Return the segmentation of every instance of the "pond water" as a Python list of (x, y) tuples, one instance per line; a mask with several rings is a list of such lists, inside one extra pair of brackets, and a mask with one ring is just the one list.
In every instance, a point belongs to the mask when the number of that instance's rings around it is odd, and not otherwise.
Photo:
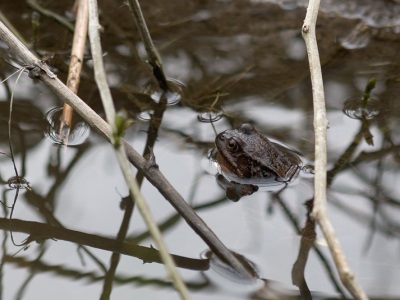
[[(144, 180), (141, 189), (162, 232), (171, 253), (189, 260), (179, 268), (193, 299), (267, 299), (303, 297), (317, 299), (350, 297), (340, 281), (322, 233), (316, 228), (316, 240), (307, 236), (307, 201), (313, 198), (312, 175), (302, 172), (279, 193), (264, 188), (235, 202), (229, 200), (215, 178), (215, 167), (208, 157), (217, 133), (251, 123), (268, 137), (281, 142), (300, 152), (304, 164), (312, 164), (314, 147), (312, 99), (307, 54), (300, 30), (305, 14), (307, 1), (228, 1), (141, 1), (143, 13), (161, 58), (171, 91), (165, 113), (159, 111), (161, 95), (149, 65), (145, 61), (145, 51), (131, 14), (122, 1), (99, 1), (102, 43), (108, 79), (117, 109), (125, 110), (134, 121), (127, 131), (126, 140), (141, 154), (150, 139), (157, 164), (164, 175), (228, 248), (252, 263), (260, 279), (242, 283), (207, 253), (208, 246), (149, 182)], [(0, 152), (0, 171), (3, 211), (0, 221), (2, 232), (0, 279), (0, 299), (100, 299), (178, 299), (162, 264), (149, 262), (154, 244), (137, 210), (133, 210), (125, 241), (145, 247), (143, 256), (126, 252), (113, 262), (111, 257), (127, 206), (128, 191), (111, 145), (74, 114), (75, 130), (67, 146), (62, 147), (52, 124), (56, 126), (62, 103), (45, 85), (24, 73), (16, 84), (17, 74), (0, 86)], [(324, 80), (328, 119), (328, 163), (329, 173), (328, 212), (348, 262), (360, 284), (372, 299), (400, 299), (400, 200), (399, 196), (400, 132), (400, 47), (399, 1), (371, 1), (323, 1), (318, 19), (317, 34)], [(32, 50), (44, 57), (51, 57), (47, 62), (62, 81), (66, 82), (72, 38), (71, 30), (32, 6), (37, 2), (16, 0), (0, 2), (1, 20), (9, 22)], [(90, 52), (87, 47), (79, 94), (100, 116), (104, 114), (94, 78)], [(72, 1), (38, 1), (39, 5), (73, 24)], [(2, 80), (13, 73), (19, 61), (0, 40)], [(10, 94), (15, 85), (11, 133), (18, 179), (9, 155), (8, 130)], [(157, 138), (149, 134), (150, 118), (160, 123)], [(369, 96), (362, 100), (369, 81), (375, 77), (376, 83)], [(9, 219), (14, 198), (16, 202), (12, 224)]]

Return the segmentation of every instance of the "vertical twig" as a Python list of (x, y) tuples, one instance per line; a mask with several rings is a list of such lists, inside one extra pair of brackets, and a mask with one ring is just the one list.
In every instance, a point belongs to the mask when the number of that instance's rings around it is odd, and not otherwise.
[[(88, 5), (87, 0), (79, 0), (79, 2), (73, 40), (69, 70), (67, 81), (67, 86), (73, 93), (77, 94), (79, 85), (86, 40), (87, 36), (88, 20)], [(72, 119), (73, 111), (72, 107), (65, 103), (64, 104), (60, 123), (59, 134), (62, 142), (65, 146), (68, 142), (69, 136), (72, 125)]]
[[(166, 109), (167, 99), (165, 94), (168, 90), (168, 85), (166, 77), (162, 67), (162, 60), (154, 44), (146, 23), (138, 0), (129, 0), (128, 3), (133, 16), (142, 41), (143, 41), (149, 62), (153, 69), (153, 74), (163, 92), (164, 93), (160, 96), (160, 100), (157, 108), (151, 116), (150, 125), (148, 132), (148, 137), (144, 151), (143, 157), (149, 156), (152, 149), (157, 138), (158, 130), (161, 124), (163, 115)], [(140, 187), (144, 177), (143, 172), (138, 172), (136, 178)]]
[(113, 134), (113, 139), (112, 141), (118, 161), (125, 179), (130, 191), (131, 196), (134, 200), (160, 252), (160, 255), (172, 280), (182, 299), (189, 299), (189, 294), (187, 288), (177, 270), (174, 262), (164, 242), (161, 234), (151, 215), (150, 210), (141, 193), (131, 169), (125, 153), (123, 145), (119, 140), (120, 137), (116, 137), (118, 130), (116, 123), (116, 117), (115, 110), (109, 87), (106, 78), (103, 63), (99, 32), (97, 0), (89, 0), (89, 34), (93, 57), (96, 82), (98, 86), (108, 122), (112, 128)]
[(168, 90), (168, 84), (163, 69), (162, 65), (162, 61), (159, 55), (157, 50), (154, 45), (144, 18), (138, 0), (129, 0), (129, 5), (133, 15), (137, 27), (140, 35), (145, 47), (149, 62), (153, 69), (153, 73), (158, 82), (161, 89), (165, 92)]
[(334, 229), (329, 220), (327, 215), (326, 208), (327, 197), (326, 193), (327, 183), (327, 152), (326, 131), (328, 123), (327, 121), (321, 68), (318, 49), (315, 32), (316, 22), (319, 8), (320, 0), (310, 0), (302, 29), (302, 34), (306, 44), (310, 69), (314, 109), (315, 154), (315, 173), (314, 186), (315, 190), (313, 216), (321, 228), (333, 257), (341, 279), (343, 283), (355, 299), (369, 299), (356, 280), (347, 263), (339, 242), (336, 236)]

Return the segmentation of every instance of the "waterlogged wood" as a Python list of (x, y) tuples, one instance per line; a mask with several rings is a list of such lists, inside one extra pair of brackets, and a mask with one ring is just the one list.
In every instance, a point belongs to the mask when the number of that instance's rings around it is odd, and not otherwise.
[(306, 44), (311, 76), (314, 111), (315, 152), (315, 172), (314, 187), (315, 191), (314, 200), (313, 216), (321, 228), (334, 260), (342, 281), (345, 286), (355, 299), (369, 299), (362, 288), (357, 282), (347, 263), (334, 229), (329, 220), (326, 209), (327, 195), (326, 196), (327, 182), (327, 145), (326, 132), (328, 124), (326, 113), (323, 83), (321, 67), (315, 31), (320, 1), (318, 0), (310, 0), (307, 8), (307, 12), (302, 29), (302, 34)]
[[(39, 242), (48, 239), (54, 239), (57, 241), (65, 241), (81, 245), (118, 253), (129, 256), (135, 257), (142, 260), (147, 263), (162, 263), (159, 252), (157, 249), (142, 246), (126, 242), (121, 242), (117, 240), (89, 233), (86, 233), (58, 226), (54, 226), (38, 222), (20, 220), (16, 219), (0, 218), (0, 229), (7, 231), (17, 232), (29, 234), (27, 241), (31, 242), (35, 241)], [(208, 259), (197, 259), (185, 257), (177, 255), (171, 255), (178, 267), (191, 270), (201, 271), (205, 271), (209, 269), (209, 263)]]

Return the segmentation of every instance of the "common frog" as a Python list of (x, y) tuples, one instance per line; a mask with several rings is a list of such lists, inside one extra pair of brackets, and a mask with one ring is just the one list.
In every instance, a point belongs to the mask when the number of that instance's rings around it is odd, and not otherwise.
[(299, 156), (293, 151), (279, 144), (272, 142), (251, 124), (243, 124), (237, 129), (227, 130), (217, 135), (215, 140), (216, 148), (216, 152), (214, 158), (218, 163), (222, 171), (229, 179), (239, 183), (262, 185), (273, 185), (291, 182), (301, 167), (302, 162)]

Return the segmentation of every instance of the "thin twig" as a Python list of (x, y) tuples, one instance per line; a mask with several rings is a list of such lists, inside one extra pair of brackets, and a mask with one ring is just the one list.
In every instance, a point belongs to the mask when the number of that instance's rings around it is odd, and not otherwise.
[[(73, 92), (77, 94), (79, 86), (84, 54), (87, 35), (88, 19), (88, 5), (87, 0), (79, 0), (79, 2), (74, 34), (71, 54), (71, 58), (69, 66), (69, 71), (66, 85)], [(60, 139), (65, 146), (68, 142), (69, 135), (72, 125), (72, 119), (73, 111), (72, 107), (65, 103), (64, 102), (59, 131)]]
[(149, 62), (153, 69), (153, 73), (155, 77), (158, 81), (160, 87), (165, 93), (168, 89), (168, 84), (163, 69), (162, 65), (162, 61), (159, 55), (157, 50), (154, 45), (144, 18), (138, 0), (129, 0), (128, 2), (131, 10), (140, 35), (145, 47)]
[[(8, 127), (8, 139), (10, 155), (9, 156), (11, 159), (14, 170), (16, 182), (16, 194), (15, 192), (13, 203), (11, 207), (10, 218), (9, 216), (10, 221), (12, 220), (14, 211), (21, 187), (21, 183), (23, 179), (20, 177), (15, 161), (13, 148), (12, 141), (12, 136), (11, 132), (12, 128), (12, 119), (13, 103), (14, 99), (15, 89), (22, 74), (24, 70), (23, 67), (19, 72), (18, 76), (14, 85), (11, 93), (9, 110)], [(15, 242), (12, 231), (11, 233), (10, 231), (10, 235), (12, 243), (16, 246), (22, 246), (24, 243), (19, 244)]]
[[(139, 170), (143, 172), (147, 180), (157, 188), (159, 192), (163, 195), (184, 219), (187, 223), (203, 240), (220, 259), (228, 264), (245, 278), (252, 278), (251, 272), (248, 271), (219, 239), (215, 234), (190, 206), (163, 175), (158, 168), (153, 167), (149, 168), (148, 162), (122, 138), (121, 142), (124, 146), (130, 162)], [(57, 77), (42, 70), (39, 75), (39, 79), (58, 97), (63, 101), (68, 103), (88, 124), (110, 142), (112, 139), (112, 131), (109, 125), (98, 115), (81, 99), (67, 88)], [(0, 22), (0, 39), (6, 43), (13, 54), (19, 56), (25, 65), (31, 66), (38, 62), (37, 58), (20, 42), (2, 22)], [(36, 65), (42, 66), (40, 63)]]
[(112, 141), (118, 161), (126, 182), (129, 187), (130, 193), (136, 204), (155, 242), (159, 249), (161, 257), (165, 264), (167, 271), (182, 299), (189, 299), (189, 293), (186, 286), (183, 281), (169, 252), (159, 229), (154, 221), (149, 208), (141, 193), (136, 180), (131, 169), (122, 144), (118, 140), (115, 134), (120, 133), (116, 127), (116, 115), (110, 90), (107, 82), (103, 62), (99, 31), (97, 0), (89, 0), (89, 14), (90, 18), (89, 25), (89, 34), (93, 58), (96, 83), (99, 89), (101, 97), (109, 125), (112, 126), (114, 139)]
[(313, 213), (312, 214), (321, 228), (330, 250), (343, 283), (355, 299), (369, 299), (356, 280), (347, 263), (339, 242), (337, 238), (333, 227), (328, 218), (326, 208), (327, 197), (326, 193), (327, 183), (327, 154), (326, 131), (328, 123), (327, 121), (321, 68), (315, 30), (320, 0), (310, 0), (302, 29), (302, 34), (306, 44), (310, 68), (314, 109), (315, 152), (315, 176), (314, 183), (315, 193)]

